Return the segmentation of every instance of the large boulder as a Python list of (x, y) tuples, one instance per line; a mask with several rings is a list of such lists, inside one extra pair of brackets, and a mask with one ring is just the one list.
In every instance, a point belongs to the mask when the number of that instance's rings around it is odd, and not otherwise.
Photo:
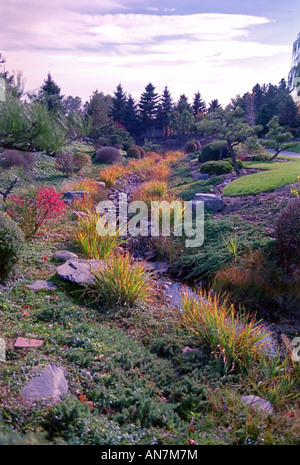
[(223, 200), (221, 196), (219, 195), (214, 194), (196, 193), (194, 197), (193, 201), (192, 201), (194, 205), (198, 202), (204, 202), (204, 207), (209, 209), (215, 212), (222, 210), (223, 206)]
[(52, 255), (52, 259), (53, 258), (59, 261), (66, 262), (67, 260), (74, 259), (78, 259), (78, 257), (75, 253), (65, 250), (59, 250)]
[(94, 277), (91, 271), (94, 271), (101, 266), (102, 261), (91, 259), (92, 260), (78, 259), (72, 259), (68, 260), (57, 268), (57, 273), (59, 277), (65, 280), (75, 283), (79, 285), (83, 285), (90, 284), (94, 282)]

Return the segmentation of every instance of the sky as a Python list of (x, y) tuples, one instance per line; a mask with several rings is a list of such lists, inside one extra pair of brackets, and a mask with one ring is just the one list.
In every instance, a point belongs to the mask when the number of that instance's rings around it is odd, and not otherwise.
[(167, 85), (174, 100), (184, 93), (191, 103), (196, 92), (200, 92), (207, 104), (216, 97), (223, 106), (237, 95), (251, 90), (256, 83), (262, 84), (267, 83), (278, 84), (281, 78), (287, 79), (291, 63), (292, 45), (300, 29), (300, 0), (294, 0), (165, 0), (0, 0), (0, 52), (6, 59), (6, 69), (10, 71), (22, 71), (25, 79), (25, 91), (36, 91), (43, 83), (49, 71), (60, 88), (63, 95), (80, 96), (84, 104), (95, 90), (112, 95), (118, 84), (122, 84), (123, 90), (138, 100), (149, 81), (153, 84), (160, 95)]

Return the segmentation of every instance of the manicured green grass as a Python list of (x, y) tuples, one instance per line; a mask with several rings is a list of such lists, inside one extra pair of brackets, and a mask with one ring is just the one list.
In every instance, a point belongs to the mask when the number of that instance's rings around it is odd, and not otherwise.
[(249, 162), (245, 164), (247, 168), (261, 169), (263, 171), (253, 174), (247, 176), (243, 176), (226, 186), (222, 193), (226, 196), (231, 196), (254, 195), (263, 192), (269, 192), (290, 184), (295, 183), (300, 172), (300, 159), (296, 159), (291, 157), (282, 157), (283, 161), (267, 162)]

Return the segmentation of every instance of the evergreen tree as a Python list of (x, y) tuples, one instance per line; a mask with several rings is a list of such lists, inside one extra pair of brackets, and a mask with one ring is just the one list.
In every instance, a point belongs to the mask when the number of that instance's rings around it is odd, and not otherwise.
[(48, 73), (47, 77), (44, 81), (44, 84), (42, 85), (38, 95), (38, 100), (42, 103), (47, 106), (48, 110), (56, 112), (63, 110), (63, 97), (61, 94), (61, 90), (59, 86), (55, 83), (50, 73)]
[(192, 109), (194, 116), (197, 116), (206, 112), (206, 105), (205, 101), (201, 98), (201, 95), (199, 91), (196, 93), (195, 93), (193, 102), (192, 107)]
[(111, 105), (111, 96), (107, 95), (105, 96), (102, 92), (98, 92), (98, 90), (95, 90), (89, 100), (85, 105), (85, 109), (86, 115), (91, 117), (92, 121), (92, 128), (95, 129), (102, 125), (110, 123), (110, 116), (109, 116)]
[(188, 104), (188, 99), (186, 95), (184, 94), (180, 95), (180, 96), (176, 105), (176, 109), (181, 115), (185, 109), (186, 110), (190, 112), (191, 112), (191, 107), (189, 103)]
[(122, 124), (124, 123), (123, 118), (123, 113), (126, 103), (126, 94), (123, 90), (121, 83), (117, 86), (117, 87), (113, 97), (112, 98), (112, 102), (111, 115), (113, 120)]
[(221, 106), (218, 101), (218, 99), (213, 99), (209, 104), (208, 111), (207, 109), (208, 113), (216, 112), (215, 111), (221, 108)]
[(147, 128), (155, 126), (156, 121), (155, 120), (157, 115), (158, 103), (159, 96), (155, 91), (155, 87), (150, 82), (145, 88), (145, 90), (142, 94), (139, 103), (140, 115), (143, 125)]
[(165, 135), (168, 135), (168, 127), (170, 119), (174, 106), (174, 104), (170, 93), (167, 86), (165, 86), (158, 108), (157, 114), (157, 118), (158, 126), (162, 129), (163, 129)]
[(296, 78), (300, 78), (300, 33), (298, 33), (298, 37), (297, 38), (293, 44), (292, 59), (292, 64), (291, 69), (289, 73), (288, 80), (288, 84), (291, 91), (295, 91), (298, 96), (300, 95), (300, 85), (299, 80), (296, 84), (295, 79)]
[(140, 118), (138, 114), (138, 107), (135, 101), (131, 95), (132, 94), (129, 94), (125, 103), (122, 113), (122, 120), (125, 127), (128, 132), (133, 136), (137, 136), (140, 130), (141, 124)]

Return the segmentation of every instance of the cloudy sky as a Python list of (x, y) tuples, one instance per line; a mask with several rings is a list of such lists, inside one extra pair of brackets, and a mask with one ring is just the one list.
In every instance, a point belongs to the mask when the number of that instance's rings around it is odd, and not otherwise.
[(84, 103), (95, 89), (112, 95), (118, 84), (122, 82), (123, 89), (138, 99), (147, 84), (151, 81), (159, 94), (167, 84), (175, 101), (184, 92), (192, 102), (195, 92), (199, 91), (208, 104), (215, 97), (225, 106), (234, 96), (251, 90), (256, 83), (270, 83), (277, 84), (282, 77), (287, 78), (291, 62), (292, 45), (299, 31), (300, 0), (196, 0), (0, 0), (0, 52), (6, 57), (6, 69), (13, 71), (22, 70), (26, 81), (26, 91), (38, 89), (49, 71), (65, 95), (80, 96)]

